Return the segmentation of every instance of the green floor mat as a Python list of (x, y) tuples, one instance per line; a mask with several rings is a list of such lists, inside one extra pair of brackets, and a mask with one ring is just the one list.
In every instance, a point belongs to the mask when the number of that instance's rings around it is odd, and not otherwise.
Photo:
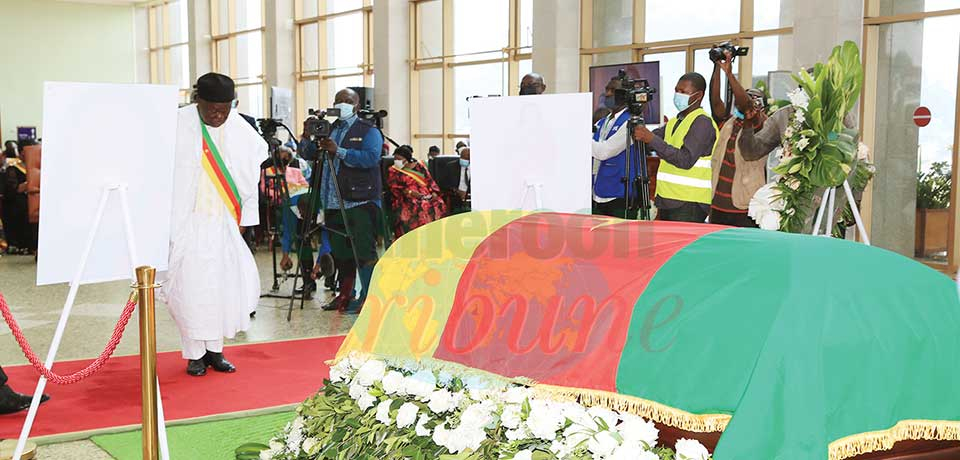
[[(234, 460), (234, 449), (247, 442), (259, 442), (265, 444), (296, 415), (292, 412), (281, 413), (169, 427), (167, 431), (171, 459), (182, 460)], [(96, 436), (90, 439), (117, 460), (142, 460), (141, 430), (130, 432)]]

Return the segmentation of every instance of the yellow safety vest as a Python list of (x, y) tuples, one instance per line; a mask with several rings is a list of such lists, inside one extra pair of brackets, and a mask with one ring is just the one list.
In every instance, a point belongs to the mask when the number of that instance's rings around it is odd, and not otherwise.
[[(716, 144), (716, 140), (710, 150), (710, 155), (700, 157), (694, 166), (690, 169), (683, 169), (661, 160), (657, 173), (656, 195), (660, 197), (682, 201), (710, 204), (712, 200), (712, 176), (711, 163), (712, 153)], [(688, 132), (695, 119), (701, 116), (707, 117), (719, 139), (719, 133), (716, 124), (713, 120), (702, 108), (698, 108), (679, 121), (679, 127), (677, 118), (671, 119), (665, 127), (665, 142), (676, 148), (681, 148)]]

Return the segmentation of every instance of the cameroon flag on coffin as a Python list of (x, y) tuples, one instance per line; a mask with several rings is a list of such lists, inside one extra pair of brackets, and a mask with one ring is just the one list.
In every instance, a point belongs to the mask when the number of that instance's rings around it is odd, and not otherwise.
[(454, 363), (509, 378), (525, 377), (555, 391), (576, 394), (691, 432), (723, 431), (714, 459), (847, 459), (861, 453), (889, 449), (895, 441), (910, 439), (960, 440), (960, 303), (954, 282), (919, 263), (887, 251), (841, 240), (708, 225), (627, 221), (603, 217), (549, 213), (489, 212), (457, 215), (425, 226), (398, 239), (377, 265), (366, 305), (337, 356), (353, 352)]

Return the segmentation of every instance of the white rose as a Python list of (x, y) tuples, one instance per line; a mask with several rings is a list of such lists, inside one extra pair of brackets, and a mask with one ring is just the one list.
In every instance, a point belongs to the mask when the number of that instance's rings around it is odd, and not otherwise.
[(439, 446), (445, 447), (449, 448), (448, 444), (451, 433), (446, 427), (446, 424), (442, 423), (435, 428), (432, 437), (433, 442)]
[(396, 422), (398, 428), (405, 428), (413, 424), (417, 419), (419, 407), (411, 402), (406, 402), (398, 409)]
[(511, 429), (505, 432), (505, 436), (510, 442), (528, 439), (532, 436), (531, 435), (526, 425), (521, 424), (515, 429)]
[(533, 452), (529, 449), (525, 449), (516, 453), (513, 458), (515, 460), (532, 460), (532, 456)]
[(617, 428), (625, 443), (642, 443), (651, 448), (657, 444), (659, 431), (652, 422), (631, 414), (622, 414), (621, 417), (623, 421)]
[(356, 376), (354, 377), (354, 381), (365, 386), (370, 386), (383, 378), (386, 371), (386, 365), (382, 361), (376, 360), (369, 360), (362, 365), (358, 370)]
[(420, 399), (426, 399), (436, 388), (436, 381), (432, 371), (426, 370), (421, 370), (411, 376), (403, 379), (402, 391), (409, 395), (414, 396)]
[(453, 394), (446, 390), (436, 390), (430, 394), (429, 399), (428, 408), (435, 413), (440, 414), (447, 412), (456, 407), (452, 404), (454, 403)]
[(355, 400), (359, 400), (362, 396), (368, 392), (368, 388), (355, 382), (350, 384), (348, 389), (348, 393), (351, 398)]
[(679, 439), (676, 444), (675, 449), (677, 453), (677, 460), (708, 460), (710, 456), (709, 452), (698, 440), (684, 439)]
[(509, 429), (516, 429), (521, 422), (522, 409), (521, 406), (514, 404), (505, 405), (500, 417), (503, 426)]
[(384, 424), (391, 424), (390, 411), (390, 406), (394, 400), (388, 399), (381, 402), (377, 407), (376, 416), (375, 415), (376, 420)]
[(521, 404), (528, 399), (531, 393), (529, 389), (524, 387), (510, 387), (505, 393), (503, 399), (507, 402), (513, 404)]
[(803, 136), (797, 141), (796, 146), (797, 150), (804, 150), (809, 144), (809, 139), (804, 136)]
[(371, 407), (376, 403), (376, 398), (367, 392), (359, 398), (356, 402), (359, 408), (363, 411), (365, 411)]
[(320, 442), (315, 438), (308, 438), (304, 440), (301, 448), (303, 452), (309, 455), (314, 453), (313, 450)]
[(556, 457), (562, 459), (566, 457), (572, 453), (573, 449), (567, 442), (563, 442), (558, 440), (554, 440), (551, 444), (549, 449)]
[(595, 454), (595, 458), (598, 456), (604, 458), (612, 454), (615, 449), (619, 447), (619, 443), (615, 437), (608, 431), (601, 431), (589, 439), (587, 443), (587, 446), (590, 451)]
[(473, 429), (481, 429), (490, 424), (493, 420), (491, 414), (496, 407), (488, 401), (483, 402), (470, 405), (461, 415), (461, 422), (458, 428)]
[(344, 382), (348, 379), (352, 370), (349, 359), (340, 359), (335, 365), (330, 368), (329, 377), (330, 381), (334, 383)]
[(598, 406), (593, 406), (595, 407), (590, 407), (587, 411), (588, 415), (595, 419), (599, 418), (603, 420), (606, 424), (609, 429), (613, 429), (617, 424), (619, 417), (616, 413), (612, 411)]
[(478, 450), (483, 442), (487, 440), (487, 434), (482, 427), (458, 427), (458, 432), (459, 438), (462, 442), (458, 445), (459, 449), (458, 452), (468, 449), (474, 450)]
[(403, 389), (402, 384), (404, 376), (399, 372), (390, 370), (392, 371), (387, 372), (381, 381), (384, 392), (390, 395), (397, 394)]
[(535, 437), (549, 441), (556, 438), (556, 433), (563, 425), (565, 419), (553, 406), (546, 402), (537, 400), (530, 401), (531, 411), (528, 417), (527, 422), (531, 432)]
[(425, 414), (421, 414), (415, 428), (416, 435), (423, 437), (430, 436), (431, 432), (425, 425), (431, 418)]
[(608, 457), (608, 460), (660, 460), (660, 457), (654, 453), (646, 450), (640, 445), (633, 443), (625, 443), (613, 451), (612, 455)]

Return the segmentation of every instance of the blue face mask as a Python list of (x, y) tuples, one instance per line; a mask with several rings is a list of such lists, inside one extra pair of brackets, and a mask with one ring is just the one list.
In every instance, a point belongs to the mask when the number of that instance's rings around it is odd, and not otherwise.
[(674, 98), (674, 102), (675, 106), (678, 111), (682, 112), (691, 106), (690, 100), (693, 96), (681, 93), (675, 93)]
[(339, 118), (341, 120), (345, 120), (351, 118), (354, 114), (354, 105), (347, 103), (338, 103), (333, 107), (340, 109), (340, 113)]
[(745, 115), (735, 106), (733, 106), (732, 111), (732, 115), (737, 118), (741, 120), (745, 120)]
[(610, 96), (605, 95), (601, 97), (601, 106), (612, 110), (616, 107), (615, 96)]
[(460, 159), (459, 162), (460, 166), (463, 167), (469, 167), (470, 163), (470, 160), (464, 159)]

